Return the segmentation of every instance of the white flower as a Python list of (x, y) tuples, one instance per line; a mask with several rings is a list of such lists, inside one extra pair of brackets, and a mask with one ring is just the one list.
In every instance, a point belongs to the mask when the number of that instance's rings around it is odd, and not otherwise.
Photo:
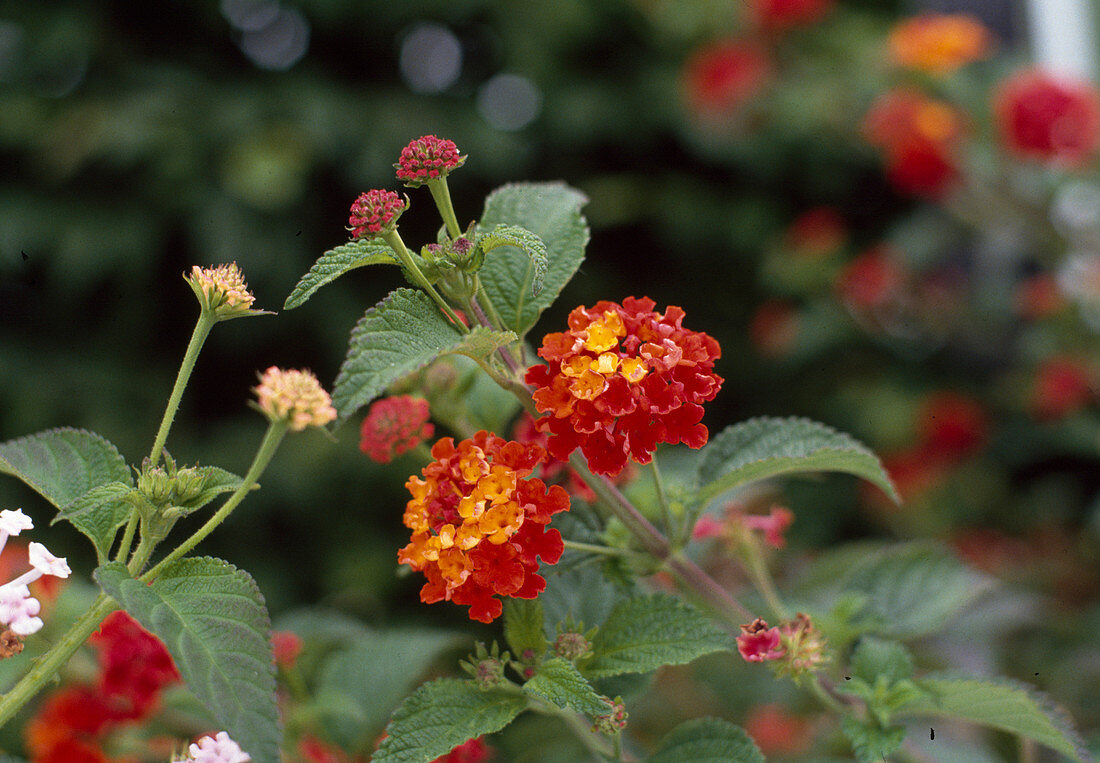
[(190, 745), (189, 749), (191, 760), (195, 763), (249, 763), (252, 759), (247, 753), (243, 752), (237, 743), (233, 741), (225, 731), (217, 732), (216, 737), (205, 736), (196, 743)]
[(33, 529), (33, 523), (31, 519), (23, 513), (21, 509), (15, 510), (0, 510), (0, 531), (8, 536), (18, 536), (22, 530), (28, 530)]
[(43, 627), (43, 621), (37, 616), (41, 608), (40, 602), (35, 598), (30, 596), (29, 589), (24, 585), (10, 585), (0, 586), (0, 621), (18, 635), (25, 636), (36, 632)]
[(32, 566), (42, 574), (62, 578), (66, 578), (72, 573), (65, 558), (54, 557), (41, 543), (31, 542), (28, 547), (29, 553), (29, 560)]

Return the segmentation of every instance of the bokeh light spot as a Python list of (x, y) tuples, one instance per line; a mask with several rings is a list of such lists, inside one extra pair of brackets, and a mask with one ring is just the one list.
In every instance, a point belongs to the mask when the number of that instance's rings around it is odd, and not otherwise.
[(432, 22), (415, 26), (402, 40), (399, 58), (399, 64), (402, 77), (411, 90), (422, 93), (437, 93), (446, 90), (456, 82), (461, 72), (463, 57), (461, 44), (455, 35), (447, 28)]
[(527, 78), (510, 74), (499, 74), (487, 81), (479, 90), (477, 96), (477, 108), (479, 113), (492, 127), (504, 131), (513, 131), (521, 129), (533, 121), (540, 114), (542, 103), (542, 95), (536, 86)]

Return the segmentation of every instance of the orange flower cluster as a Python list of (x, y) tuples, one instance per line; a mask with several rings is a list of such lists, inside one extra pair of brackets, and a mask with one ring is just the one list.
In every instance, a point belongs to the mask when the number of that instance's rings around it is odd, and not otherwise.
[(532, 397), (539, 411), (552, 415), (539, 419), (536, 426), (549, 433), (548, 450), (552, 456), (564, 461), (579, 446), (594, 473), (617, 476), (629, 459), (648, 464), (658, 443), (683, 443), (695, 449), (703, 446), (708, 438), (708, 429), (700, 423), (703, 413), (702, 403), (715, 397), (723, 380), (712, 371), (721, 349), (713, 337), (681, 327), (684, 311), (670, 305), (663, 315), (653, 311), (654, 301), (629, 297), (620, 304), (602, 300), (591, 308), (577, 307), (568, 318), (569, 331), (546, 335), (538, 354), (551, 364), (530, 367), (525, 380), (537, 388)]
[(956, 154), (965, 130), (963, 116), (950, 105), (913, 90), (895, 88), (877, 99), (863, 120), (862, 131), (865, 139), (872, 145), (882, 149), (885, 155), (887, 174), (893, 185), (903, 192), (934, 197), (942, 195), (958, 177)]
[(406, 485), (412, 495), (402, 521), (413, 531), (411, 542), (397, 553), (399, 562), (424, 573), (427, 580), (419, 595), (425, 604), (447, 599), (468, 608), (471, 619), (489, 623), (502, 613), (502, 601), (494, 596), (534, 598), (545, 588), (545, 580), (537, 574), (539, 557), (548, 564), (556, 564), (564, 549), (559, 531), (546, 528), (553, 514), (569, 509), (568, 493), (558, 485), (547, 488), (542, 480), (529, 477), (536, 466), (547, 458), (544, 448), (534, 444), (522, 444), (482, 431), (456, 445), (451, 437), (440, 439), (431, 450), (434, 460), (422, 470), (423, 478), (411, 476)]
[(988, 31), (979, 20), (967, 14), (941, 14), (927, 13), (903, 20), (892, 29), (888, 41), (891, 58), (899, 66), (942, 76), (947, 75), (970, 63), (987, 57), (992, 50), (992, 40)]

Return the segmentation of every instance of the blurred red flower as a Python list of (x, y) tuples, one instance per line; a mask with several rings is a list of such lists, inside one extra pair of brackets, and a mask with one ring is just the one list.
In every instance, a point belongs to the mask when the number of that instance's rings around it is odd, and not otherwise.
[(1002, 141), (1007, 151), (1020, 158), (1044, 161), (1070, 168), (1082, 168), (1093, 160), (1100, 141), (1100, 95), (1090, 83), (1061, 78), (1038, 69), (1028, 68), (1017, 72), (1001, 83), (994, 94), (993, 109)]
[(686, 62), (683, 74), (683, 88), (688, 107), (695, 116), (710, 117), (727, 116), (741, 107), (747, 100), (760, 91), (773, 75), (773, 66), (767, 51), (758, 43), (741, 39), (728, 39), (711, 42), (698, 49)]
[(816, 23), (829, 14), (834, 6), (834, 0), (749, 0), (749, 10), (751, 17), (760, 28), (777, 32), (800, 26), (804, 26)]

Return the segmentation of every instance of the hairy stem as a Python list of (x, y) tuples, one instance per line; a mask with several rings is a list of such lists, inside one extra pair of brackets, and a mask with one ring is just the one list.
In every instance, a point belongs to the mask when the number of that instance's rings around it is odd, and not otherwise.
[(453, 323), (461, 333), (469, 333), (469, 330), (450, 306), (430, 283), (416, 264), (396, 230), (391, 230), (380, 234), (394, 252), (402, 264), (413, 278)]
[(457, 220), (452, 201), (449, 192), (446, 176), (427, 180), (426, 183), (451, 239), (458, 238), (462, 232)]
[(185, 353), (150, 453), (149, 459), (153, 467), (158, 463), (183, 394), (202, 347), (211, 329), (217, 321), (212, 314), (204, 310), (200, 314)]

